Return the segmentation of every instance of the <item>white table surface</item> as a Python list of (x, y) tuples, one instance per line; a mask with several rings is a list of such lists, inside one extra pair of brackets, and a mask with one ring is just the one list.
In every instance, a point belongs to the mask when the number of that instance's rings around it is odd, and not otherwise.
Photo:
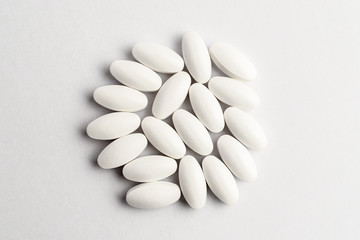
[[(3, 0), (0, 5), (0, 219), (0, 239), (199, 239), (265, 239), (269, 240), (290, 239), (294, 240), (315, 239), (360, 239), (360, 233), (360, 41), (360, 1), (349, 1), (264, 1), (87, 1)], [(227, 41), (239, 47), (255, 64), (259, 73), (257, 79), (250, 84), (261, 97), (261, 105), (251, 113), (261, 124), (268, 135), (269, 145), (266, 150), (252, 153), (258, 167), (259, 177), (254, 183), (238, 182), (241, 197), (237, 205), (225, 206), (210, 193), (205, 207), (200, 211), (191, 210), (183, 200), (164, 209), (144, 211), (128, 207), (124, 201), (124, 194), (134, 184), (121, 177), (121, 170), (101, 170), (94, 161), (106, 143), (89, 139), (84, 133), (85, 126), (95, 118), (108, 111), (95, 104), (91, 97), (93, 90), (99, 86), (118, 83), (107, 72), (112, 61), (119, 59), (131, 59), (130, 47), (138, 41), (156, 42), (180, 51), (181, 34), (189, 30), (196, 30), (208, 45), (219, 40)], [(145, 154), (156, 151), (149, 149)]]

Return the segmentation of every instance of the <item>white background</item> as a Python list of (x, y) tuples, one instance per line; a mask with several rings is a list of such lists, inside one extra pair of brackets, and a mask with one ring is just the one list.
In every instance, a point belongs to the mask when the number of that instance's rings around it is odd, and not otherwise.
[[(360, 239), (360, 233), (360, 130), (360, 1), (266, 1), (84, 1), (28, 1), (2, 0), (0, 4), (0, 239), (238, 239)], [(261, 96), (261, 105), (251, 113), (261, 124), (268, 135), (269, 145), (265, 151), (252, 153), (258, 167), (259, 177), (254, 183), (238, 182), (240, 197), (238, 204), (231, 206), (224, 205), (209, 192), (206, 207), (198, 211), (192, 210), (183, 200), (164, 209), (143, 211), (128, 207), (124, 201), (124, 194), (133, 184), (121, 177), (121, 170), (101, 170), (95, 163), (97, 155), (107, 143), (89, 139), (84, 133), (87, 124), (95, 118), (108, 112), (94, 103), (91, 96), (94, 89), (100, 86), (117, 83), (107, 72), (112, 61), (119, 59), (131, 59), (130, 48), (138, 41), (148, 41), (163, 44), (180, 52), (181, 35), (188, 30), (196, 30), (208, 45), (219, 40), (227, 41), (239, 47), (255, 64), (259, 73), (257, 79), (250, 84)]]

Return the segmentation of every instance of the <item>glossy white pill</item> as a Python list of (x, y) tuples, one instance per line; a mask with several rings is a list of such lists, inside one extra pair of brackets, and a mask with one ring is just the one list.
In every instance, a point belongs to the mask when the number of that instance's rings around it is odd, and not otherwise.
[(246, 148), (237, 140), (233, 137), (229, 135), (223, 135), (218, 139), (217, 144), (218, 149), (221, 157), (224, 162), (234, 175), (241, 180), (246, 181), (252, 181), (256, 179), (257, 175), (257, 169), (255, 164), (251, 156)]
[(158, 44), (143, 42), (141, 42), (134, 45), (132, 49), (132, 53), (135, 59), (141, 63), (157, 72), (166, 73), (175, 73), (181, 71), (184, 67), (184, 62), (182, 58), (174, 51), (164, 46)]
[(230, 107), (225, 110), (224, 115), (226, 123), (229, 129), (234, 136), (243, 144), (247, 147), (254, 150), (260, 150), (265, 148), (267, 144), (267, 140), (266, 136), (264, 132), (260, 126), (249, 114), (244, 111), (234, 107)]
[(186, 145), (194, 151), (201, 155), (207, 155), (211, 153), (213, 149), (213, 145), (212, 140), (209, 133), (199, 120), (192, 114), (185, 110), (181, 109), (175, 111), (172, 118), (175, 128), (179, 135)]
[(224, 77), (214, 77), (210, 79), (208, 86), (210, 91), (221, 101), (229, 105), (245, 110), (249, 110), (253, 109), (257, 106), (259, 102), (259, 98), (255, 91), (254, 91), (248, 86), (242, 82), (235, 79)]
[(127, 135), (116, 140), (109, 144), (99, 155), (97, 160), (100, 167), (104, 169), (109, 169), (119, 167), (123, 165), (136, 158), (140, 154), (141, 154), (147, 145), (147, 141), (146, 137), (142, 134), (138, 133)]
[(146, 96), (142, 93), (134, 89), (125, 86), (113, 85), (107, 85), (109, 86), (104, 86), (97, 88), (94, 92), (93, 97), (96, 102), (102, 106), (111, 110), (118, 111), (135, 112), (143, 109), (148, 105), (148, 100)]
[(158, 90), (161, 87), (162, 81), (159, 75), (149, 68), (139, 63), (133, 61), (123, 60), (117, 60), (111, 64), (110, 69), (111, 74), (120, 82), (125, 85), (132, 88), (139, 90), (139, 91), (150, 92)]
[(179, 72), (168, 79), (163, 85), (158, 92), (154, 100), (152, 108), (152, 112), (155, 117), (159, 119), (164, 119), (171, 115), (175, 110), (179, 108), (184, 101), (186, 97), (191, 83), (191, 79), (189, 74), (185, 72)]
[(180, 189), (176, 184), (168, 182), (158, 181), (159, 182), (143, 183), (138, 185), (128, 190), (126, 197), (126, 202), (131, 206), (137, 208), (148, 209), (152, 209), (164, 207), (169, 205), (178, 201), (181, 195)]
[(143, 131), (150, 142), (154, 147), (164, 154), (175, 159), (180, 159), (185, 155), (186, 149), (184, 144), (181, 139), (173, 128), (163, 121), (150, 116), (145, 118), (144, 118), (141, 124)]
[(94, 139), (103, 140), (109, 140), (121, 137), (131, 133), (137, 129), (140, 125), (140, 119), (138, 115), (133, 113), (125, 112), (117, 112), (113, 113), (110, 113), (102, 116), (96, 119), (89, 124), (86, 129), (88, 136)]
[(204, 125), (208, 129), (212, 132), (218, 133), (223, 129), (225, 124), (223, 114), (221, 107), (219, 103), (213, 94), (203, 85), (199, 83), (195, 83), (190, 87), (189, 94), (191, 105), (195, 113), (198, 118)]
[(211, 61), (208, 50), (206, 45), (199, 35), (195, 32), (191, 31), (183, 34), (182, 45), (182, 49), (184, 60), (188, 70), (193, 78), (200, 83), (206, 83), (210, 79), (211, 75)]
[(193, 156), (187, 155), (182, 158), (179, 165), (179, 181), (181, 190), (184, 197), (190, 206), (195, 209), (199, 209), (205, 206), (206, 200), (207, 191), (206, 182), (201, 168), (198, 162)]
[(171, 175), (175, 172), (177, 168), (177, 164), (175, 160), (171, 158), (165, 156), (157, 155), (149, 155), (151, 156), (146, 156), (138, 158), (130, 162), (124, 166), (123, 170), (123, 174), (126, 179), (137, 182), (152, 182), (160, 180), (165, 178)]
[(211, 155), (204, 158), (202, 165), (203, 170), (206, 181), (214, 194), (222, 201), (227, 204), (233, 204), (237, 202), (239, 198), (239, 194), (237, 185), (233, 176), (227, 167), (217, 158)]
[(256, 75), (257, 75), (256, 70), (254, 66), (247, 57), (243, 54), (236, 48), (229, 44), (222, 42), (217, 42), (212, 45), (209, 50), (210, 52), (211, 58), (218, 68), (222, 71), (227, 75), (233, 78), (238, 79), (251, 80), (255, 79)]

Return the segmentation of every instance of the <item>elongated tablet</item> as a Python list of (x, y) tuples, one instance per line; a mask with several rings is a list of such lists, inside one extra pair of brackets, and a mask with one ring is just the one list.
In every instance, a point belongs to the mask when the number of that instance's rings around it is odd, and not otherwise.
[(142, 134), (138, 133), (134, 133), (120, 138), (114, 141), (107, 146), (99, 155), (97, 160), (100, 167), (105, 169), (109, 169), (119, 167), (129, 162), (134, 159), (140, 154), (141, 154), (147, 145), (147, 141), (146, 137)]
[(184, 101), (186, 97), (191, 83), (191, 79), (189, 74), (185, 72), (179, 72), (168, 79), (163, 85), (158, 92), (154, 100), (152, 108), (152, 112), (155, 117), (159, 119), (164, 119), (171, 115), (171, 114), (181, 106)]
[(148, 209), (152, 209), (164, 207), (174, 203), (180, 199), (181, 193), (179, 188), (176, 184), (168, 182), (158, 181), (159, 182), (143, 183), (138, 185), (128, 190), (126, 197), (126, 202), (131, 206), (137, 208)]
[(218, 99), (226, 104), (245, 110), (249, 110), (253, 109), (257, 106), (259, 102), (259, 98), (255, 91), (254, 91), (248, 86), (242, 82), (235, 79), (224, 77), (214, 77), (210, 79), (210, 80), (208, 85), (209, 89)]
[(193, 156), (187, 155), (182, 158), (180, 162), (179, 169), (179, 181), (182, 193), (184, 197), (190, 206), (195, 209), (203, 208), (206, 202), (207, 188), (205, 179), (201, 168), (198, 162)]
[(194, 151), (201, 155), (207, 155), (211, 153), (213, 149), (213, 145), (212, 140), (209, 133), (199, 120), (192, 114), (185, 110), (179, 109), (174, 113), (172, 118), (175, 128), (179, 135), (186, 145)]
[(213, 94), (203, 85), (199, 83), (195, 83), (190, 87), (189, 94), (191, 105), (195, 113), (199, 120), (203, 123), (206, 128), (215, 133), (219, 132), (223, 129), (225, 124), (223, 114), (221, 107), (219, 103)]
[(257, 175), (257, 169), (255, 164), (251, 156), (246, 148), (237, 140), (233, 137), (229, 135), (223, 135), (218, 139), (217, 144), (218, 149), (221, 157), (224, 162), (234, 175), (241, 180), (246, 181), (252, 181), (256, 179)]
[(107, 85), (109, 86), (104, 86), (97, 88), (94, 92), (93, 97), (96, 102), (102, 106), (111, 110), (118, 111), (135, 112), (143, 109), (148, 105), (148, 100), (146, 96), (142, 93), (134, 89), (125, 86), (115, 85)]
[(211, 61), (208, 50), (206, 45), (199, 35), (195, 32), (191, 31), (183, 34), (182, 45), (182, 49), (184, 60), (188, 70), (193, 78), (200, 83), (206, 83), (210, 79), (211, 75)]
[(134, 45), (132, 49), (132, 53), (135, 59), (146, 66), (157, 72), (166, 73), (173, 73), (180, 72), (184, 67), (184, 62), (180, 55), (171, 49), (161, 45), (157, 44), (144, 42), (141, 42)]
[(238, 49), (231, 45), (223, 42), (217, 42), (212, 45), (209, 50), (210, 52), (211, 58), (218, 68), (222, 71), (227, 75), (233, 78), (238, 79), (251, 80), (255, 79), (257, 74), (254, 66), (247, 57), (238, 50)]
[(94, 139), (103, 140), (110, 140), (124, 136), (136, 130), (140, 125), (140, 119), (138, 115), (133, 113), (125, 112), (117, 112), (113, 113), (110, 113), (102, 116), (96, 119), (90, 123), (87, 127), (87, 132), (88, 136)]
[(229, 129), (234, 136), (243, 144), (247, 147), (254, 150), (261, 150), (265, 148), (267, 144), (267, 139), (265, 134), (260, 125), (256, 122), (254, 118), (244, 111), (234, 107), (230, 107), (225, 110), (224, 115), (226, 123)]
[(150, 116), (144, 118), (141, 124), (141, 126), (147, 138), (154, 147), (164, 154), (175, 159), (181, 158), (185, 155), (186, 149), (184, 144), (181, 139), (173, 128), (163, 121)]
[(136, 89), (140, 91), (149, 92), (157, 91), (161, 87), (162, 81), (159, 75), (149, 68), (139, 63), (133, 61), (123, 60), (117, 60), (111, 64), (110, 69), (111, 74), (120, 82), (125, 85), (132, 88)]
[(203, 172), (207, 183), (214, 194), (222, 201), (227, 204), (233, 204), (237, 202), (239, 198), (239, 194), (237, 185), (233, 176), (227, 167), (217, 158), (211, 155), (205, 157), (202, 163)]
[(146, 156), (138, 158), (130, 162), (124, 166), (123, 170), (123, 174), (126, 179), (137, 182), (152, 182), (160, 180), (165, 178), (173, 174), (177, 169), (177, 164), (175, 160), (171, 158), (165, 156), (157, 155), (149, 155), (151, 156)]

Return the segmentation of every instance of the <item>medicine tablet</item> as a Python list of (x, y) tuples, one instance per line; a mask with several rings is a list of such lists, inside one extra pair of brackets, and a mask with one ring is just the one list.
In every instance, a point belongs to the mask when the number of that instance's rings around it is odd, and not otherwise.
[(133, 61), (123, 60), (117, 60), (111, 64), (110, 69), (111, 74), (120, 82), (125, 85), (132, 88), (145, 92), (150, 92), (157, 91), (161, 87), (162, 81), (159, 75), (149, 68), (139, 63)]
[(147, 145), (147, 141), (146, 137), (142, 134), (138, 133), (127, 135), (116, 140), (109, 144), (99, 155), (97, 160), (100, 167), (104, 169), (110, 169), (114, 168), (119, 167), (129, 162), (134, 159), (141, 154)]
[(267, 139), (265, 134), (260, 125), (256, 122), (254, 118), (244, 111), (234, 107), (230, 107), (225, 110), (224, 115), (226, 123), (229, 129), (234, 136), (243, 144), (247, 147), (254, 150), (261, 150), (265, 148), (267, 144)]
[(181, 193), (179, 188), (176, 184), (162, 181), (157, 181), (159, 182), (143, 183), (138, 185), (128, 190), (126, 197), (126, 202), (131, 206), (136, 208), (149, 209), (161, 208), (169, 205), (179, 200)]
[(157, 72), (164, 73), (169, 73), (167, 74), (179, 72), (184, 68), (184, 62), (182, 58), (174, 51), (164, 46), (157, 44), (151, 43), (141, 42), (134, 45), (132, 49), (132, 53), (135, 59), (141, 63)]
[(171, 158), (165, 156), (157, 155), (149, 155), (151, 156), (146, 156), (138, 158), (130, 162), (124, 166), (123, 170), (123, 174), (126, 179), (137, 182), (152, 182), (160, 180), (165, 178), (173, 174), (177, 169), (177, 164), (175, 160)]

